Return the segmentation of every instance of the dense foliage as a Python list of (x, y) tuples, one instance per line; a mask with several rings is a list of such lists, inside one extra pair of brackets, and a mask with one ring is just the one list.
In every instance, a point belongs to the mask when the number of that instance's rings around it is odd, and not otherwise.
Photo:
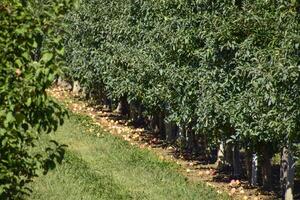
[(62, 146), (55, 143), (54, 148), (49, 148), (43, 152), (36, 152), (32, 151), (36, 141), (41, 133), (49, 133), (57, 128), (58, 125), (63, 122), (63, 116), (67, 113), (56, 103), (48, 98), (45, 90), (49, 88), (60, 71), (58, 66), (62, 64), (60, 57), (63, 55), (63, 49), (59, 33), (62, 16), (66, 8), (67, 2), (61, 1), (52, 1), (32, 0), (28, 1), (14, 0), (5, 0), (0, 2), (0, 101), (0, 199), (21, 199), (31, 191), (27, 187), (27, 183), (31, 181), (33, 177), (37, 175), (38, 169), (42, 168), (46, 171), (53, 166), (55, 158), (60, 158), (63, 151)]
[(181, 134), (187, 140), (195, 137), (213, 146), (223, 142), (239, 146), (248, 151), (259, 153), (265, 163), (287, 143), (300, 143), (300, 30), (299, 19), (300, 2), (295, 0), (282, 1), (264, 0), (221, 0), (217, 1), (201, 0), (82, 0), (81, 5), (66, 18), (71, 34), (66, 41), (69, 66), (66, 71), (69, 77), (80, 82), (89, 92), (105, 91), (110, 98), (116, 101), (123, 98), (143, 108), (144, 116), (160, 114), (167, 120), (175, 123), (181, 128)]

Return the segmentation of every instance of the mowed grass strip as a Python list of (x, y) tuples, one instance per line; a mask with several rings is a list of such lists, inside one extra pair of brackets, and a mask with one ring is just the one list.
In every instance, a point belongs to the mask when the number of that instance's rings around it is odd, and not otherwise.
[(41, 146), (44, 146), (48, 140), (55, 140), (62, 144), (68, 145), (63, 163), (46, 175), (38, 178), (30, 185), (34, 193), (28, 199), (39, 200), (92, 200), (105, 199), (114, 200), (131, 199), (172, 200), (196, 199), (200, 200), (229, 199), (228, 196), (218, 194), (214, 189), (207, 186), (203, 183), (194, 183), (188, 182), (186, 178), (178, 172), (178, 167), (176, 164), (160, 160), (156, 155), (148, 150), (142, 149), (132, 146), (121, 139), (104, 132), (99, 128), (93, 126), (87, 117), (72, 115), (56, 133), (48, 135), (41, 140)]

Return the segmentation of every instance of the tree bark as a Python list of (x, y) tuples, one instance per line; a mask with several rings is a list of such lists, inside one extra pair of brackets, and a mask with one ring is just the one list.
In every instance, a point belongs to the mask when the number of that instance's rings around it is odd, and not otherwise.
[(180, 125), (179, 132), (179, 139), (178, 137), (179, 141), (178, 139), (179, 143), (179, 147), (181, 151), (186, 149), (186, 140), (187, 136), (186, 133), (186, 129), (185, 125), (181, 126)]
[(241, 177), (242, 168), (241, 167), (240, 152), (239, 145), (235, 144), (233, 147), (233, 175), (236, 179), (237, 178)]
[(177, 127), (175, 123), (173, 122), (167, 122), (165, 123), (166, 133), (166, 141), (171, 144), (175, 142), (177, 135)]
[(103, 107), (104, 110), (111, 111), (112, 109), (112, 103), (110, 99), (109, 99), (105, 93), (102, 93), (104, 94), (100, 96), (102, 97), (100, 97), (102, 101)]
[(138, 118), (138, 109), (135, 103), (131, 102), (129, 106), (129, 114), (130, 118), (133, 122), (137, 122)]
[(191, 131), (191, 126), (189, 125), (187, 129), (187, 133), (186, 131), (187, 137), (187, 149), (189, 153), (192, 153), (193, 149), (194, 142), (195, 138), (192, 129)]
[(284, 200), (293, 200), (294, 179), (295, 173), (295, 163), (294, 161), (292, 152), (291, 147), (289, 144), (287, 147), (283, 147), (281, 155), (281, 160), (280, 179), (282, 191), (282, 195)]
[(252, 164), (252, 152), (248, 149), (246, 149), (245, 154), (245, 174), (250, 184), (251, 182), (251, 172), (252, 168), (251, 170)]
[(233, 147), (232, 144), (225, 144), (225, 154), (224, 158), (225, 164), (232, 167), (233, 165), (233, 150), (232, 152)]
[(57, 86), (61, 87), (65, 89), (70, 90), (72, 89), (72, 85), (68, 82), (64, 80), (61, 76), (59, 76), (56, 81)]
[(261, 163), (262, 171), (262, 183), (264, 188), (267, 189), (267, 190), (272, 188), (272, 169), (271, 160), (272, 156), (270, 152), (270, 150), (266, 144), (265, 143), (262, 147), (262, 165)]
[(74, 95), (78, 96), (81, 90), (80, 84), (79, 81), (74, 81), (73, 85), (72, 92)]
[(253, 186), (257, 186), (257, 182), (258, 166), (258, 157), (256, 153), (255, 153), (253, 154), (252, 155), (252, 160), (251, 164), (252, 162), (251, 169), (251, 185)]
[(154, 133), (158, 135), (159, 133), (159, 117), (158, 113), (154, 113), (153, 115), (149, 117), (150, 122), (149, 126), (150, 124), (150, 130), (154, 132)]
[(217, 155), (217, 162), (216, 160), (217, 168), (219, 169), (223, 168), (226, 164), (225, 165), (224, 154), (225, 149), (224, 146), (225, 146), (224, 143), (225, 142), (220, 142)]
[(125, 96), (124, 96), (120, 98), (118, 105), (116, 109), (116, 112), (120, 113), (122, 115), (128, 115), (129, 111), (129, 106), (127, 101), (127, 97)]
[(165, 119), (165, 113), (162, 111), (160, 112), (159, 113), (158, 125), (160, 137), (162, 139), (166, 139), (166, 134)]

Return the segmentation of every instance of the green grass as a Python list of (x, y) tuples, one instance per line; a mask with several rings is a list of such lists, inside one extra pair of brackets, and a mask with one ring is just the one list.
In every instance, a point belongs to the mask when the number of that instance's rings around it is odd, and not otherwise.
[(229, 199), (228, 197), (217, 194), (215, 190), (202, 183), (194, 183), (188, 182), (184, 176), (177, 172), (178, 166), (175, 164), (159, 160), (155, 154), (147, 150), (140, 149), (132, 146), (121, 139), (104, 132), (99, 128), (92, 125), (86, 118), (78, 116), (72, 116), (55, 134), (51, 134), (41, 139), (41, 146), (45, 145), (47, 140), (52, 139), (64, 144), (68, 145), (63, 163), (46, 175), (37, 178), (31, 185), (33, 192), (29, 199), (36, 200), (91, 200), (106, 199), (111, 200), (134, 199), (148, 199), (155, 200), (174, 199), (178, 200), (191, 199), (211, 200), (218, 199)]

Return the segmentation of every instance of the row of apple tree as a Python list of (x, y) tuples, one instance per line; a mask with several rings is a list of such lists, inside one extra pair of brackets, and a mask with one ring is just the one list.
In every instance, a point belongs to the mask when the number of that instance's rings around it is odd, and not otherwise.
[(234, 176), (247, 176), (253, 184), (257, 184), (257, 168), (262, 178), (258, 182), (267, 188), (272, 186), (271, 160), (274, 155), (281, 152), (282, 156), (282, 174), (281, 179), (284, 195), (289, 193), (288, 189), (293, 182), (293, 164), (296, 152), (294, 145), (300, 142), (300, 28), (299, 1), (291, 0), (267, 1), (247, 0), (222, 0), (218, 1), (202, 0), (82, 0), (72, 12), (65, 19), (68, 24), (68, 34), (65, 41), (68, 66), (65, 70), (67, 77), (79, 82), (89, 97), (96, 99), (107, 106), (119, 102), (118, 109), (140, 123), (144, 123), (162, 138), (171, 143), (179, 143), (181, 148), (193, 155), (200, 155), (206, 159), (213, 159), (218, 151), (218, 162), (231, 167)]

